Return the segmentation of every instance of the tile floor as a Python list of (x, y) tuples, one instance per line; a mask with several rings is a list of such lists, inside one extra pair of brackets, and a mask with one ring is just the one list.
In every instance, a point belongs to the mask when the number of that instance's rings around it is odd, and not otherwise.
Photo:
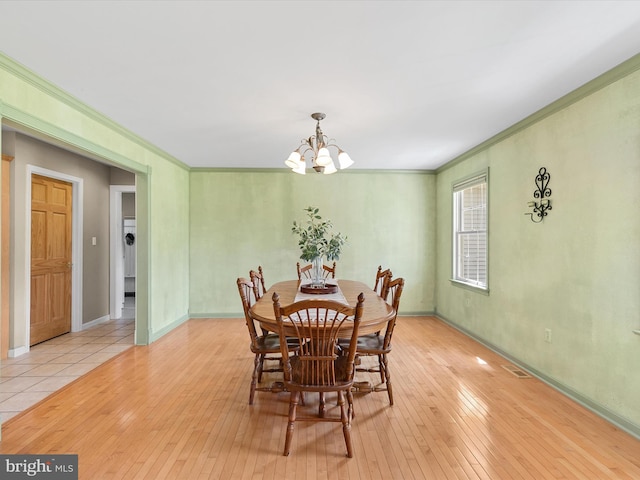
[(3, 422), (36, 403), (116, 355), (134, 345), (134, 299), (127, 296), (122, 318), (103, 323), (79, 332), (66, 334), (34, 346), (25, 355), (0, 361), (0, 415)]

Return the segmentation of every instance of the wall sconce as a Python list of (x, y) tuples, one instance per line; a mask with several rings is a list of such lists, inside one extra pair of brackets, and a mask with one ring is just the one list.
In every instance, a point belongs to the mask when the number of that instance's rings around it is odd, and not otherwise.
[[(534, 223), (540, 223), (544, 217), (548, 215), (548, 210), (552, 209), (551, 203), (550, 199), (546, 198), (551, 196), (551, 190), (548, 186), (550, 180), (550, 176), (545, 167), (540, 167), (538, 174), (535, 178), (535, 183), (537, 188), (534, 192), (534, 198), (539, 199), (539, 201), (532, 201), (528, 203), (528, 207), (533, 208), (533, 213), (525, 213), (525, 215), (530, 215), (531, 219)], [(534, 214), (539, 219), (537, 220), (534, 219)]]

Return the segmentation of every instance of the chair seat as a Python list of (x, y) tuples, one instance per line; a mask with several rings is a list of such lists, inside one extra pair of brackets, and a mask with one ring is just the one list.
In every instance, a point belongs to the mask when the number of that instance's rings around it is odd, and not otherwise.
[[(390, 346), (386, 351), (384, 348), (384, 336), (373, 333), (357, 337), (357, 352), (365, 354), (367, 353), (371, 354), (388, 353), (390, 350)], [(339, 339), (338, 343), (340, 347), (346, 350), (349, 348), (349, 339)]]
[[(256, 337), (256, 342), (258, 353), (276, 353), (280, 352), (280, 343), (279, 334), (273, 334), (262, 335)], [(299, 341), (295, 338), (291, 338), (287, 337), (287, 346), (296, 348), (295, 347), (299, 346)]]

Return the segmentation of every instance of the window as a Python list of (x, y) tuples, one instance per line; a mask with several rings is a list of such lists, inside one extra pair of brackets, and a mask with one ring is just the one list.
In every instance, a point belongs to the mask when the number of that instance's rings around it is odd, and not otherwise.
[(453, 238), (453, 280), (459, 282), (486, 290), (488, 286), (487, 276), (487, 225), (487, 203), (488, 173), (484, 173), (454, 184), (453, 189), (453, 225), (454, 229)]

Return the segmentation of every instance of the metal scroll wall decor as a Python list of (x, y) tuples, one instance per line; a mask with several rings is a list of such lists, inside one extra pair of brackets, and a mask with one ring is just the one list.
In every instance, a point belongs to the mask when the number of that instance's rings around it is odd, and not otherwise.
[(540, 223), (544, 217), (548, 215), (548, 211), (552, 209), (551, 202), (549, 198), (551, 195), (551, 190), (548, 186), (550, 180), (550, 176), (545, 167), (540, 167), (538, 174), (535, 178), (535, 183), (537, 188), (534, 192), (534, 197), (540, 201), (533, 201), (528, 203), (528, 206), (533, 208), (533, 212), (524, 214), (531, 216), (531, 220), (535, 223)]

